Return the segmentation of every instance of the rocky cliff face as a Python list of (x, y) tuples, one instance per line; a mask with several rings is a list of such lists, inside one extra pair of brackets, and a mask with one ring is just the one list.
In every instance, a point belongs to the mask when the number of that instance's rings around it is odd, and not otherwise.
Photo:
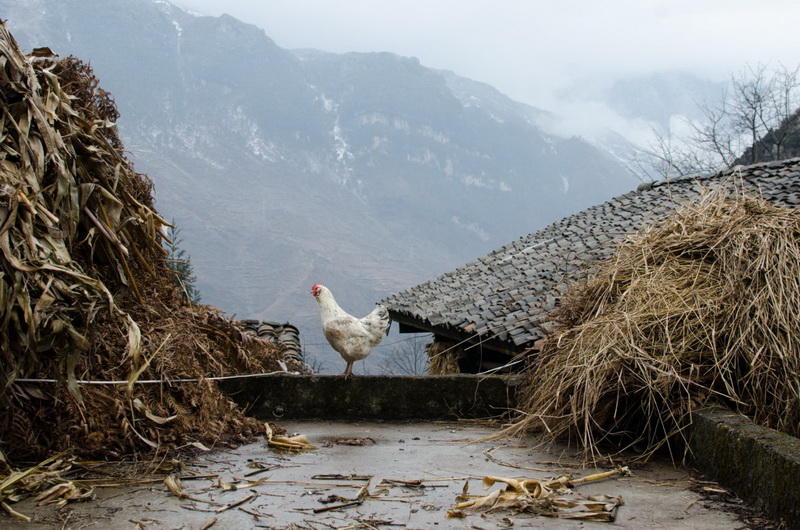
[(787, 159), (800, 156), (800, 108), (783, 121), (780, 126), (764, 135), (760, 140), (750, 147), (736, 160), (735, 164), (745, 165), (754, 163)]
[(560, 217), (634, 187), (635, 181), (615, 159), (577, 138), (561, 138), (544, 133), (536, 124), (541, 111), (513, 101), (489, 86), (420, 65), (417, 60), (384, 53), (338, 55), (312, 50), (283, 50), (261, 30), (231, 17), (198, 17), (160, 0), (31, 0), (21, 5), (15, 0), (0, 0), (0, 12), (25, 49), (46, 44), (62, 55), (73, 54), (90, 61), (106, 89), (114, 94), (121, 112), (120, 132), (138, 169), (152, 175), (161, 212), (181, 225), (186, 250), (191, 254), (204, 300), (240, 317), (295, 321), (309, 342), (319, 342), (316, 304), (306, 290), (316, 280), (330, 286), (343, 306), (355, 313), (367, 313), (376, 299), (441, 273)]

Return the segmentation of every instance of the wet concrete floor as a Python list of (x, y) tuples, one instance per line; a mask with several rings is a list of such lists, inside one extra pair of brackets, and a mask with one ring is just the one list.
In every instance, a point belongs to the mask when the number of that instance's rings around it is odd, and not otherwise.
[[(169, 493), (163, 483), (99, 490), (96, 501), (68, 505), (59, 511), (50, 507), (38, 507), (30, 500), (16, 504), (14, 508), (35, 518), (31, 524), (19, 523), (0, 515), (0, 527), (9, 528), (189, 529), (290, 528), (501, 528), (505, 527), (578, 528), (589, 527), (687, 529), (735, 528), (743, 526), (734, 515), (690, 490), (689, 473), (666, 462), (654, 462), (634, 471), (634, 475), (575, 487), (575, 496), (598, 495), (621, 496), (624, 501), (613, 523), (585, 522), (506, 513), (470, 514), (464, 519), (445, 518), (467, 481), (470, 494), (485, 493), (480, 480), (486, 475), (506, 477), (549, 478), (567, 473), (580, 477), (596, 470), (575, 468), (575, 461), (561, 454), (525, 446), (525, 440), (466, 443), (496, 432), (492, 428), (473, 423), (371, 423), (296, 421), (281, 424), (291, 432), (306, 434), (319, 449), (298, 454), (277, 453), (259, 442), (234, 449), (204, 453), (189, 462), (182, 474), (215, 475), (206, 479), (184, 480), (182, 484), (189, 498), (180, 498)], [(361, 504), (319, 513), (313, 511), (354, 500), (365, 484), (372, 495)], [(242, 479), (264, 481), (235, 491), (223, 491), (218, 481), (229, 483)], [(372, 475), (372, 480), (323, 477), (319, 475)], [(394, 481), (413, 481), (421, 479), (423, 487), (410, 487)], [(526, 466), (538, 469), (528, 470), (513, 466)], [(241, 505), (225, 508), (244, 499)]]

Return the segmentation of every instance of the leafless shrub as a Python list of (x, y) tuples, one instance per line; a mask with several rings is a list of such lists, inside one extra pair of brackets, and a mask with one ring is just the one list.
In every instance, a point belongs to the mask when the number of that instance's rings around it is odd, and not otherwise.
[(717, 101), (708, 101), (697, 103), (703, 118), (697, 121), (687, 120), (689, 135), (681, 136), (654, 131), (655, 140), (647, 147), (639, 150), (630, 162), (642, 173), (654, 180), (700, 173), (710, 173), (729, 168), (739, 163), (748, 164), (763, 160), (777, 160), (787, 157), (787, 143), (800, 124), (800, 65), (790, 69), (782, 64), (771, 70), (763, 64), (751, 66), (732, 76), (728, 88)]

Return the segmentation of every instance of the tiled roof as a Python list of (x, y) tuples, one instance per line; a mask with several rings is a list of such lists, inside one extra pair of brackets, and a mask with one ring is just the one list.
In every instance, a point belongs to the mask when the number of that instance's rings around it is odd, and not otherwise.
[(633, 191), (567, 217), (442, 276), (391, 296), (384, 301), (393, 319), (412, 326), (419, 324), (429, 329), (463, 337), (481, 333), (481, 341), (490, 338), (513, 351), (525, 348), (544, 335), (543, 325), (547, 323), (548, 315), (569, 284), (585, 275), (587, 261), (609, 258), (620, 238), (666, 216), (682, 204), (698, 197), (704, 189), (723, 187), (732, 191), (739, 188), (758, 192), (770, 202), (800, 208), (800, 157), (788, 160), (744, 166), (712, 175), (694, 176), (642, 185)]
[(245, 332), (276, 344), (283, 346), (284, 355), (284, 359), (292, 359), (302, 363), (304, 362), (304, 356), (301, 347), (298, 328), (288, 323), (281, 323), (269, 321), (248, 320), (244, 320)]

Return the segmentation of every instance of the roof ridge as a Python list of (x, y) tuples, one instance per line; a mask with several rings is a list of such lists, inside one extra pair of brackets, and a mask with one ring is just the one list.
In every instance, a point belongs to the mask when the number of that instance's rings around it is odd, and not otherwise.
[(800, 157), (796, 157), (774, 161), (765, 161), (747, 165), (740, 164), (712, 173), (696, 173), (680, 176), (672, 179), (668, 178), (656, 181), (648, 182), (641, 184), (637, 187), (637, 191), (644, 186), (648, 186), (645, 189), (667, 185), (674, 183), (708, 180), (730, 176), (734, 176), (744, 170), (750, 170), (762, 167), (769, 168), (785, 167), (791, 165), (800, 164)]

